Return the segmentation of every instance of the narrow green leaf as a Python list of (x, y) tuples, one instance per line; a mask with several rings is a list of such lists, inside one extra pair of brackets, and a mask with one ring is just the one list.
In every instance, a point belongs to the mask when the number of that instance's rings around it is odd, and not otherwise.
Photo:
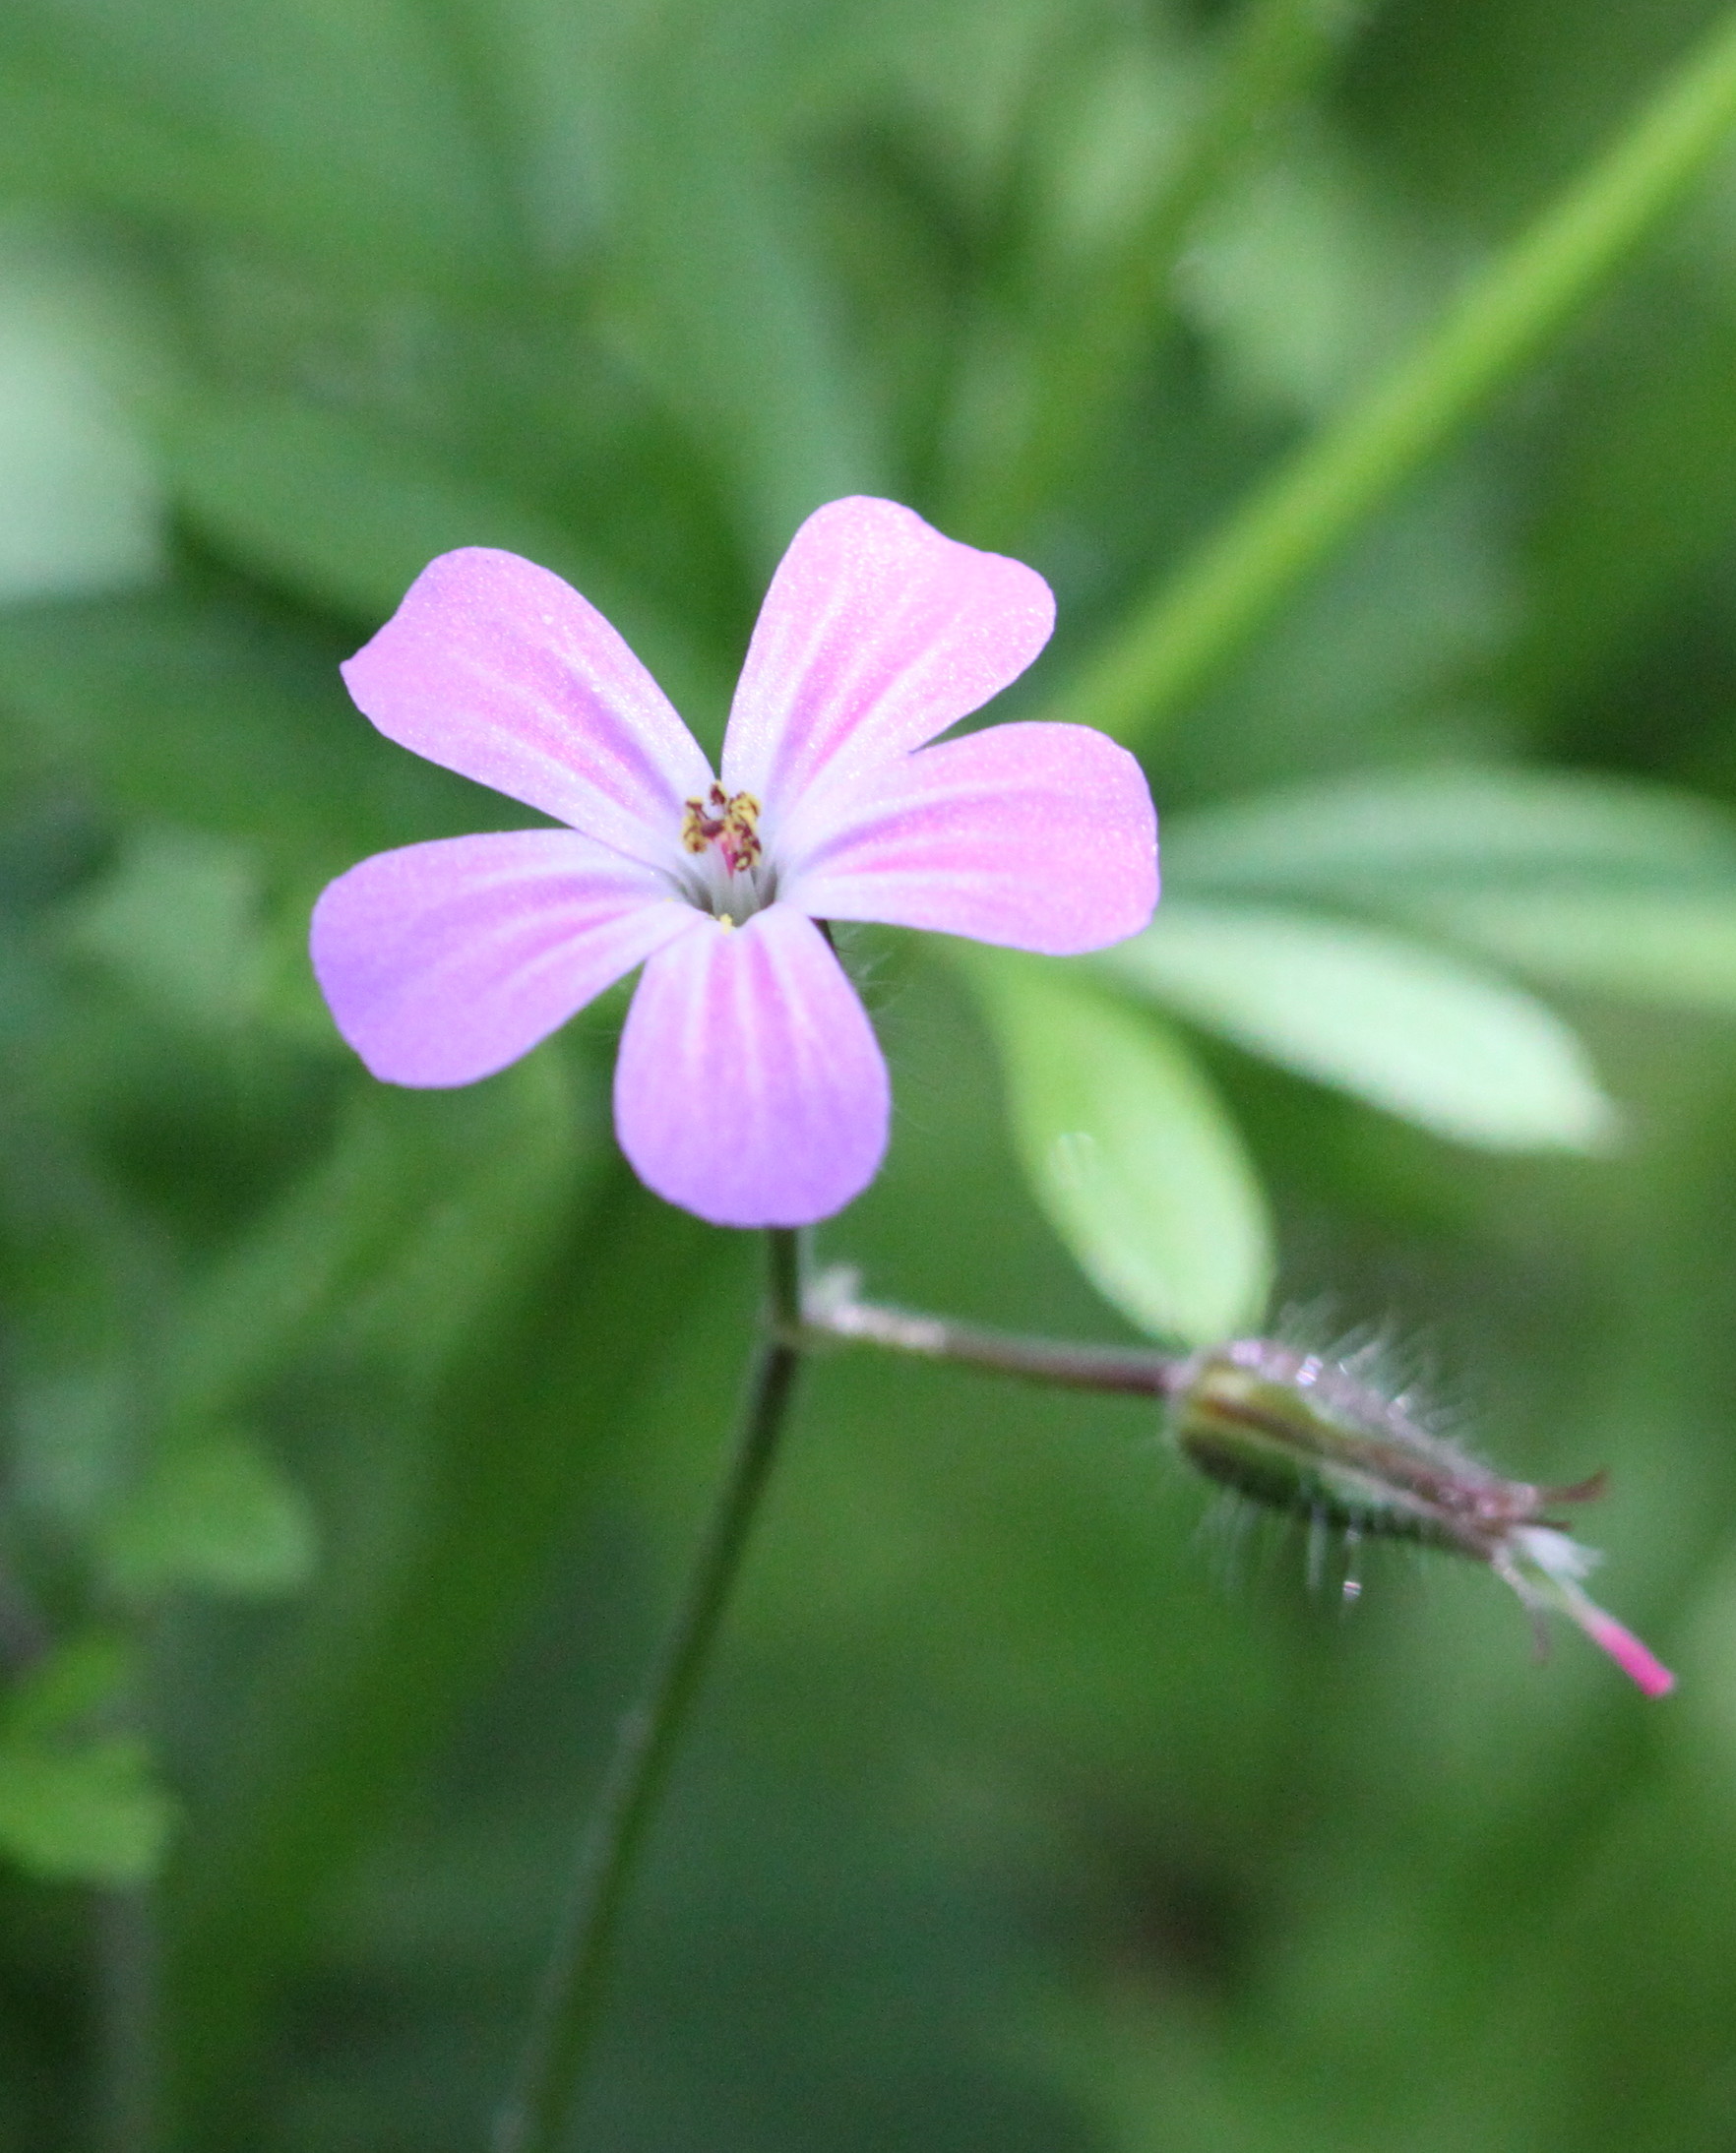
[(1302, 786), (1174, 819), (1163, 832), (1166, 886), (1170, 891), (1338, 894), (1380, 904), (1396, 892), (1431, 884), (1466, 885), (1593, 876), (1636, 882), (1726, 882), (1736, 876), (1736, 821), (1711, 802), (1603, 776), (1512, 769), (1448, 768), (1375, 775)]
[(102, 1565), (112, 1589), (128, 1599), (148, 1599), (181, 1587), (239, 1598), (266, 1599), (292, 1592), (308, 1581), (317, 1560), (318, 1528), (307, 1499), (257, 1442), (241, 1433), (223, 1433), (172, 1446), (108, 1521), (101, 1550)]
[(43, 1880), (122, 1887), (148, 1882), (160, 1866), (175, 1819), (175, 1804), (155, 1778), (146, 1747), (135, 1737), (114, 1735), (63, 1750), (20, 1740), (0, 1743), (0, 1847), (28, 1873)]
[(1520, 990), (1406, 938), (1357, 924), (1274, 908), (1169, 901), (1148, 930), (1097, 961), (1136, 990), (1236, 1044), (1457, 1141), (1492, 1149), (1595, 1149), (1612, 1136), (1616, 1118), (1575, 1034), (1550, 1011)]
[(1736, 886), (1726, 892), (1599, 888), (1471, 892), (1420, 898), (1410, 908), (1420, 923), (1546, 982), (1650, 1006), (1697, 1010), (1719, 1015), (1736, 1015)]
[(1086, 980), (1029, 960), (990, 957), (970, 964), (1004, 1061), (1011, 1119), (1019, 1152), (1039, 1204), (1093, 1283), (1131, 1320), (1157, 1334), (1199, 1344), (1219, 1340), (1260, 1319), (1272, 1270), (1271, 1237), (1264, 1198), (1237, 1132), (1193, 1060), (1166, 1027), (1112, 1001)]

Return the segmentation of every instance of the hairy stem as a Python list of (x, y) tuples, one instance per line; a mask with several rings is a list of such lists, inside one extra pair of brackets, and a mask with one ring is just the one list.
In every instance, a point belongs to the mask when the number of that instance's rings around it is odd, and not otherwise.
[(828, 1343), (860, 1342), (920, 1359), (962, 1365), (1055, 1386), (1158, 1397), (1169, 1396), (1185, 1360), (1152, 1350), (1104, 1347), (1015, 1334), (855, 1299), (845, 1274), (833, 1274), (805, 1299), (802, 1322), (788, 1333), (793, 1344), (810, 1349)]
[(602, 1787), (581, 1842), (573, 1885), (538, 1995), (516, 2084), (495, 2124), (493, 2153), (554, 2153), (574, 2109), (601, 2010), (613, 1948), (635, 1866), (733, 1587), (785, 1423), (801, 1357), (799, 1253), (794, 1232), (772, 1230), (766, 1330), (754, 1364), (735, 1447), (683, 1596), (638, 1702), (620, 1724)]

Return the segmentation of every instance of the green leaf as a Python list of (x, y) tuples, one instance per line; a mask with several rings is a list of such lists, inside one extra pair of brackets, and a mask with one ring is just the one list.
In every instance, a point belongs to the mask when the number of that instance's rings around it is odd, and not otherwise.
[(170, 1449), (109, 1521), (101, 1554), (110, 1585), (127, 1598), (146, 1598), (181, 1587), (240, 1598), (270, 1598), (293, 1591), (306, 1582), (316, 1565), (317, 1524), (305, 1497), (255, 1441), (238, 1434), (221, 1434)]
[(372, 624), (394, 611), (411, 581), (437, 554), (463, 546), (493, 546), (518, 553), (563, 575), (603, 611), (676, 693), (710, 670), (684, 631), (657, 612), (603, 559), (577, 543), (559, 523), (447, 462), (425, 444), (383, 435), (345, 416), (286, 397), (207, 397), (182, 412), (165, 437), (172, 481), (191, 518), (245, 564), (302, 595)]
[(1614, 1133), (1615, 1116), (1577, 1038), (1560, 1018), (1525, 993), (1420, 944), (1357, 924), (1274, 908), (1171, 901), (1146, 932), (1105, 954), (1098, 963), (1141, 993), (1251, 1051), (1458, 1141), (1493, 1149), (1596, 1148)]
[(425, 1379), (526, 1268), (539, 1262), (545, 1244), (605, 1158), (593, 1100), (574, 1085), (571, 1060), (546, 1047), (484, 1084), (448, 1091), (416, 1092), (364, 1083), (331, 1149), (190, 1283), (157, 1375), (172, 1424), (211, 1426), (242, 1410), (250, 1393), (317, 1338), (360, 1326), (390, 1339), (397, 1353)]
[(156, 1779), (145, 1745), (133, 1736), (114, 1735), (63, 1750), (22, 1740), (0, 1743), (0, 1847), (30, 1874), (43, 1880), (122, 1887), (148, 1882), (159, 1868), (175, 1818), (174, 1802)]
[(727, 473), (738, 528), (757, 570), (773, 567), (800, 520), (826, 500), (889, 484), (857, 354), (843, 332), (795, 190), (771, 146), (767, 104), (780, 101), (791, 37), (781, 13), (703, 6), (670, 9), (645, 47), (644, 72), (616, 117), (623, 144), (618, 278), (613, 296), (620, 333), (639, 366)]
[(4, 1739), (9, 1742), (31, 1741), (56, 1732), (110, 1704), (133, 1674), (138, 1652), (132, 1640), (112, 1630), (93, 1630), (65, 1639), (15, 1681), (4, 1700)]
[(71, 242), (48, 231), (0, 230), (0, 496), (7, 508), (0, 524), (0, 600), (120, 588), (156, 580), (164, 567), (162, 487), (126, 401), (158, 370), (144, 321), (120, 279)]
[(0, 12), (0, 179), (28, 195), (75, 191), (138, 214), (236, 239), (253, 254), (288, 254), (374, 292), (428, 278), (494, 281), (511, 240), (504, 208), (438, 35), (420, 10), (391, 5), (284, 6), (272, 0), (189, 0), (189, 5), (76, 9), (21, 0)]
[(1050, 965), (998, 956), (972, 959), (970, 966), (1003, 1057), (1013, 1131), (1037, 1202), (1093, 1283), (1136, 1324), (1198, 1345), (1218, 1340), (1260, 1320), (1272, 1270), (1271, 1235), (1263, 1194), (1237, 1132), (1191, 1057), (1166, 1027), (1118, 1004), (1085, 980)]
[(127, 982), (145, 1003), (170, 1012), (202, 1031), (233, 1032), (254, 1016), (263, 997), (268, 953), (261, 927), (262, 878), (253, 847), (209, 833), (149, 826), (129, 832), (113, 870), (74, 911), (69, 928), (74, 946)]
[(390, 751), (347, 702), (337, 669), (346, 644), (301, 632), (241, 603), (166, 592), (119, 600), (48, 604), (0, 613), (0, 691), (12, 729), (51, 776), (98, 791), (104, 802), (158, 823), (258, 839), (268, 859), (292, 865), (296, 872), (338, 871), (364, 850), (467, 827), (475, 828), (480, 793), (415, 757)]
[(1727, 892), (1593, 888), (1512, 892), (1472, 892), (1420, 899), (1410, 908), (1421, 924), (1550, 983), (1652, 1006), (1691, 1009), (1720, 1015), (1736, 1015), (1736, 887)]
[(1634, 881), (1726, 882), (1736, 875), (1736, 823), (1718, 806), (1662, 789), (1597, 776), (1519, 769), (1449, 768), (1301, 786), (1174, 820), (1164, 830), (1164, 865), (1169, 890), (1338, 894), (1378, 905), (1408, 886), (1596, 876)]

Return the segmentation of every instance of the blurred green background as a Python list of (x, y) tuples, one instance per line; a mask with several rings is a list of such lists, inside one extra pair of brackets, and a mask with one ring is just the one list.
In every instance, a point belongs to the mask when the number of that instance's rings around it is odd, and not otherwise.
[[(323, 880), (371, 849), (527, 818), (374, 737), (335, 674), (434, 551), (492, 542), (557, 567), (606, 610), (713, 741), (764, 582), (800, 517), (838, 493), (879, 491), (1042, 569), (1061, 602), (1057, 644), (1000, 710), (1035, 713), (1298, 446), (1342, 419), (1722, 17), (1693, 0), (10, 0), (0, 19), (0, 2146), (131, 2153), (438, 2153), (478, 2148), (511, 2061), (573, 1830), (713, 1485), (758, 1287), (755, 1246), (658, 1206), (614, 1155), (606, 1097), (619, 996), (500, 1078), (449, 1096), (376, 1088), (335, 1039), (305, 971), (305, 913)], [(1684, 1675), (1652, 1707), (1574, 1635), (1539, 1669), (1517, 1608), (1485, 1574), (1371, 1555), (1352, 1617), (1284, 1532), (1218, 1531), (1145, 1410), (842, 1356), (816, 1370), (641, 1886), (583, 2142), (618, 2153), (1192, 2153), (1736, 2149), (1736, 161), (1723, 157), (1433, 460), (1385, 491), (1142, 744), (1165, 826), (1174, 915), (1135, 975), (966, 977), (941, 946), (866, 934), (853, 952), (895, 1068), (897, 1136), (883, 1180), (819, 1241), (885, 1298), (1086, 1336), (1208, 1332), (1273, 1283), (1320, 1338), (1371, 1322), (1505, 1470), (1545, 1481), (1611, 1467), (1602, 1592)], [(1047, 1170), (1108, 1027), (1150, 1081), (1115, 1130), (1139, 1202), (1106, 1216)], [(1468, 1048), (1394, 1072), (1389, 965)]]

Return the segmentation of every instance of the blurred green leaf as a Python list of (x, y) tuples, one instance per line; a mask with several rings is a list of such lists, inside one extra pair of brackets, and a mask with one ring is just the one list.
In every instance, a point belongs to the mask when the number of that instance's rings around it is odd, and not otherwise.
[(278, 1597), (300, 1588), (312, 1573), (317, 1558), (319, 1529), (309, 1501), (257, 1441), (241, 1433), (223, 1433), (173, 1445), (106, 1522), (100, 1561), (111, 1588), (125, 1599), (144, 1600), (180, 1587), (246, 1599)]
[(610, 309), (639, 365), (725, 476), (743, 546), (759, 575), (771, 571), (802, 518), (830, 498), (888, 489), (878, 430), (796, 193), (772, 154), (761, 98), (775, 97), (794, 27), (786, 12), (686, 2), (659, 15), (622, 112), (623, 201), (617, 264), (610, 279)]
[(1516, 893), (1490, 889), (1420, 897), (1405, 907), (1420, 925), (1551, 984), (1655, 1007), (1698, 1010), (1724, 1016), (1736, 1015), (1736, 885), (1723, 894), (1713, 890), (1552, 888)]
[(408, 585), (434, 556), (461, 546), (489, 546), (518, 553), (561, 574), (602, 611), (675, 691), (711, 670), (690, 628), (663, 615), (602, 556), (579, 543), (559, 523), (450, 464), (425, 444), (381, 435), (354, 418), (286, 398), (246, 399), (210, 393), (184, 408), (166, 435), (170, 474), (191, 519), (243, 563), (304, 596), (373, 625), (394, 611)]
[(1350, 897), (1375, 905), (1426, 884), (1469, 885), (1592, 876), (1635, 883), (1725, 883), (1736, 874), (1736, 821), (1712, 802), (1618, 778), (1567, 772), (1451, 767), (1312, 784), (1173, 818), (1164, 829), (1166, 886), (1178, 892), (1274, 892)]
[(726, 1237), (621, 1185), (609, 1205), (568, 1204), (558, 1243), (538, 1235), (526, 1252), (529, 1267), (489, 1323), (465, 1324), (412, 1456), (413, 1488), (389, 1475), (389, 1501), (375, 1515), (334, 1519), (332, 1555), (294, 1649), (248, 1700), (246, 1723), (186, 1841), (189, 1862), (171, 1909), (170, 1967), (182, 2099), (218, 2144), (235, 2142), (231, 2111), (260, 2097), (254, 2051), (270, 2037), (261, 1998), (304, 1945), (332, 1885), (402, 1799), (407, 1775), (421, 1767), (550, 1585), (551, 1565), (573, 1545), (584, 1503), (623, 1433), (626, 1404), (657, 1382), (665, 1341), (699, 1303), (730, 1289), (748, 1253), (743, 1236)]
[(1460, 434), (1614, 275), (1712, 163), (1736, 125), (1736, 21), (1723, 14), (1535, 217), (1461, 287), (1441, 321), (1362, 395), (1296, 450), (1202, 546), (1146, 593), (1058, 699), (1055, 712), (1093, 722), (1126, 740), (1146, 737), (1176, 714), (1421, 467)]
[(138, 1650), (134, 1640), (110, 1630), (88, 1630), (64, 1639), (10, 1684), (0, 1715), (0, 1741), (32, 1743), (111, 1705), (137, 1670)]
[(121, 1887), (149, 1882), (161, 1865), (175, 1820), (175, 1804), (156, 1779), (145, 1745), (133, 1736), (113, 1735), (63, 1749), (22, 1741), (0, 1740), (0, 1847), (30, 1874), (45, 1880)]
[(1253, 1052), (1456, 1140), (1494, 1149), (1597, 1149), (1613, 1135), (1617, 1119), (1577, 1037), (1558, 1016), (1520, 989), (1398, 934), (1294, 910), (1171, 900), (1146, 932), (1100, 957), (1102, 968), (1160, 1005)]
[(492, 281), (509, 230), (446, 46), (429, 13), (377, 0), (335, 9), (300, 0), (200, 0), (165, 8), (130, 0), (96, 9), (41, 0), (17, 0), (0, 19), (0, 175), (28, 192), (68, 192), (299, 256), (330, 274), (401, 286), (419, 277)]
[[(1736, 519), (1736, 401), (1728, 393), (1736, 363), (1736, 316), (1731, 313), (1729, 269), (1692, 256), (1656, 265), (1636, 305), (1601, 327), (1598, 342), (1568, 368), (1524, 538), (1530, 603), (1505, 678), (1525, 702), (1559, 701), (1578, 688), (1596, 694), (1601, 670), (1661, 609), (1692, 573), (1724, 557)], [(1660, 318), (1672, 324), (1667, 338), (1654, 334)]]
[(400, 1340), (403, 1358), (431, 1378), (445, 1349), (541, 1254), (543, 1241), (607, 1158), (594, 1109), (558, 1049), (545, 1049), (484, 1084), (447, 1093), (413, 1093), (365, 1083), (327, 1154), (186, 1287), (179, 1322), (157, 1373), (171, 1425), (221, 1420), (256, 1387), (314, 1339), (363, 1327)]
[(50, 780), (95, 792), (100, 801), (166, 825), (258, 838), (272, 860), (290, 860), (302, 873), (338, 870), (362, 849), (428, 833), (428, 808), (441, 802), (450, 828), (455, 795), (449, 780), (416, 758), (387, 754), (344, 697), (337, 669), (343, 643), (292, 633), (249, 607), (174, 593), (108, 603), (42, 605), (0, 615), (0, 691), (9, 718)]
[(263, 881), (251, 847), (208, 833), (146, 826), (129, 832), (111, 874), (76, 906), (68, 927), (72, 946), (105, 963), (147, 1002), (204, 1029), (233, 1033), (254, 1015), (264, 991), (268, 953), (259, 923)]
[(410, 582), (435, 555), (462, 545), (494, 546), (571, 573), (572, 542), (535, 512), (500, 498), (411, 441), (387, 439), (352, 418), (290, 398), (241, 398), (209, 391), (186, 404), (165, 436), (175, 489), (193, 521), (245, 564), (315, 601), (371, 623), (393, 611)]
[(1016, 1144), (1038, 1203), (1093, 1283), (1136, 1323), (1158, 1334), (1198, 1344), (1218, 1340), (1260, 1320), (1274, 1261), (1264, 1198), (1234, 1127), (1188, 1054), (1166, 1027), (1118, 1004), (1081, 978), (1030, 960), (989, 957), (969, 965), (1003, 1058)]
[(163, 489), (138, 415), (128, 404), (159, 370), (131, 277), (91, 249), (45, 224), (0, 224), (0, 602), (155, 583), (165, 569)]

